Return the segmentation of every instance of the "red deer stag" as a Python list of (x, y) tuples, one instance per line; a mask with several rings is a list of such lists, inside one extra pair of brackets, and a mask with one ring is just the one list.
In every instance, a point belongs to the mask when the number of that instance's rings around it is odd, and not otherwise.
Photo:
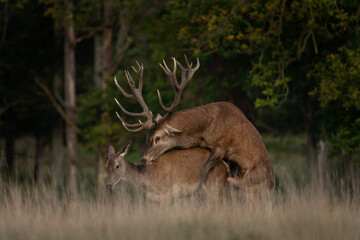
[[(147, 197), (153, 201), (168, 202), (173, 198), (185, 197), (195, 193), (200, 180), (200, 172), (203, 165), (210, 156), (210, 151), (199, 148), (194, 148), (186, 150), (177, 150), (166, 153), (157, 158), (153, 165), (135, 165), (127, 161), (125, 157), (128, 151), (130, 143), (119, 152), (117, 154), (112, 146), (108, 146), (108, 158), (106, 164), (106, 168), (108, 172), (108, 178), (105, 185), (112, 190), (119, 181), (123, 180), (134, 187), (144, 191)], [(217, 201), (221, 195), (221, 191), (226, 182), (228, 174), (228, 168), (226, 163), (222, 161), (211, 170), (204, 184), (204, 188), (207, 195), (212, 200)]]
[[(125, 110), (119, 102), (115, 99), (116, 103), (125, 114), (137, 117), (147, 117), (146, 123), (127, 124), (117, 112), (118, 117), (127, 130), (133, 132), (139, 132), (145, 128), (149, 130), (146, 140), (146, 146), (143, 155), (143, 159), (148, 165), (165, 152), (173, 148), (188, 149), (194, 147), (206, 148), (212, 152), (208, 160), (201, 169), (201, 176), (199, 188), (201, 187), (208, 173), (217, 163), (223, 159), (236, 162), (241, 169), (241, 176), (235, 179), (230, 179), (235, 184), (239, 184), (246, 188), (258, 185), (266, 185), (268, 189), (273, 189), (274, 185), (273, 169), (271, 159), (259, 133), (238, 107), (228, 102), (216, 102), (197, 107), (176, 112), (174, 111), (181, 97), (182, 92), (185, 86), (191, 79), (193, 75), (198, 69), (200, 65), (198, 58), (194, 69), (185, 56), (186, 67), (184, 67), (173, 57), (174, 69), (171, 71), (164, 60), (161, 67), (170, 80), (170, 83), (175, 93), (174, 101), (170, 107), (165, 107), (159, 91), (158, 96), (160, 105), (168, 113), (163, 117), (158, 117), (154, 119), (153, 115), (146, 105), (142, 97), (143, 69), (143, 65), (138, 64), (139, 70), (133, 68), (139, 77), (139, 86), (137, 89), (129, 71), (124, 71), (133, 94), (126, 93), (120, 86), (115, 77), (115, 84), (123, 95), (127, 97), (136, 99), (143, 109), (143, 113), (132, 113)], [(177, 66), (181, 71), (181, 84), (176, 78), (176, 74)]]

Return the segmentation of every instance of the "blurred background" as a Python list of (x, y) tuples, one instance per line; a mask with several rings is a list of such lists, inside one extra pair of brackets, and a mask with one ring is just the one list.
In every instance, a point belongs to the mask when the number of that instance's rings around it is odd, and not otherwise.
[(157, 1), (153, 0), (77, 0), (0, 0), (0, 181), (4, 183), (15, 182), (19, 184), (50, 185), (67, 191), (70, 196), (77, 194), (79, 185), (100, 192), (104, 190), (106, 150), (109, 143), (119, 150), (132, 139), (133, 143), (127, 159), (139, 163), (147, 132), (128, 133), (114, 114), (117, 110), (128, 123), (136, 123), (140, 119), (124, 116), (113, 101), (115, 96), (127, 110), (134, 112), (142, 110), (135, 101), (123, 97), (114, 84), (113, 76), (117, 76), (120, 86), (130, 91), (123, 70), (129, 70), (136, 82), (138, 77), (130, 67), (137, 61), (144, 64), (144, 79), (143, 96), (152, 112), (164, 114), (159, 105), (155, 89), (160, 89), (165, 104), (169, 106), (173, 99), (173, 92), (168, 80), (159, 65), (164, 59), (172, 69), (171, 57), (175, 57), (183, 64), (185, 53), (193, 63), (199, 57), (201, 65), (183, 94), (178, 110), (216, 101), (229, 101), (239, 107), (260, 132), (272, 157), (276, 176), (289, 175), (300, 185), (315, 181), (321, 185), (331, 184), (335, 180), (351, 190), (359, 177), (360, 151), (360, 46), (359, 36), (360, 6), (358, 0), (292, 0), (241, 0), (214, 1), (180, 0)]

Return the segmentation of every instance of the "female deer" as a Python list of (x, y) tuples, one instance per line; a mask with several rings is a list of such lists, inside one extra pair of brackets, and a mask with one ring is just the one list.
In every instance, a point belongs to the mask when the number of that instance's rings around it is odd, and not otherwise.
[[(167, 202), (173, 198), (185, 197), (194, 194), (198, 186), (200, 179), (200, 171), (202, 166), (211, 154), (208, 150), (198, 148), (194, 148), (187, 150), (178, 150), (169, 152), (162, 155), (151, 165), (135, 165), (127, 161), (125, 157), (129, 149), (130, 143), (117, 153), (112, 146), (108, 146), (108, 159), (106, 163), (106, 168), (108, 172), (108, 178), (105, 185), (112, 190), (118, 182), (122, 180), (133, 186), (145, 192), (146, 196), (152, 200), (159, 201), (163, 201)], [(207, 196), (216, 201), (219, 199), (223, 186), (225, 185), (228, 174), (228, 168), (226, 163), (222, 161), (211, 170), (205, 182), (204, 187)]]

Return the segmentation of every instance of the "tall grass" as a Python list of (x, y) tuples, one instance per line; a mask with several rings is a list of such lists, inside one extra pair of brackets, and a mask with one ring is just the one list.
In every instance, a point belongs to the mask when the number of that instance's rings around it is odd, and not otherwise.
[[(308, 171), (304, 162), (303, 142), (295, 144), (289, 140), (281, 140), (264, 139), (274, 160), (274, 167), (277, 178), (277, 187), (275, 192), (270, 196), (261, 200), (246, 199), (237, 197), (237, 192), (231, 190), (229, 196), (220, 203), (213, 203), (193, 198), (180, 200), (170, 204), (160, 204), (149, 202), (142, 194), (132, 190), (125, 184), (119, 184), (115, 192), (100, 197), (86, 186), (81, 188), (78, 201), (69, 203), (61, 190), (52, 188), (48, 186), (37, 187), (20, 185), (10, 185), (0, 184), (0, 239), (278, 239), (360, 239), (360, 200), (359, 191), (348, 192), (340, 182), (329, 181), (326, 187), (320, 187), (315, 183), (309, 182)], [(293, 148), (290, 153), (288, 145)]]
[(104, 198), (98, 198), (83, 192), (77, 202), (68, 203), (66, 199), (58, 196), (57, 192), (52, 189), (11, 186), (1, 188), (0, 211), (0, 239), (7, 239), (360, 239), (360, 210), (359, 199), (344, 192), (328, 191), (320, 190), (310, 186), (300, 189), (293, 184), (285, 184), (280, 192), (275, 192), (269, 199), (255, 201), (234, 199), (220, 203), (206, 203), (195, 199), (186, 201), (181, 201), (168, 205), (163, 205), (149, 202), (137, 193), (130, 194), (126, 187), (120, 187), (119, 191)]

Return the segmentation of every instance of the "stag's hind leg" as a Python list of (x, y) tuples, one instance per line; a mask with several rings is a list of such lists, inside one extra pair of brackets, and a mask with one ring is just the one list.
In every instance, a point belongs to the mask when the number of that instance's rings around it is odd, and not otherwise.
[(200, 183), (198, 189), (198, 191), (201, 191), (202, 186), (205, 182), (208, 174), (214, 167), (216, 164), (220, 163), (224, 155), (223, 151), (220, 149), (215, 149), (211, 154), (209, 158), (202, 167), (200, 175)]
[(243, 176), (243, 178), (232, 178), (230, 182), (235, 186), (238, 186), (242, 188), (246, 196), (250, 199), (262, 199), (266, 196), (273, 191), (275, 184), (272, 167), (271, 163), (264, 162), (252, 169)]

